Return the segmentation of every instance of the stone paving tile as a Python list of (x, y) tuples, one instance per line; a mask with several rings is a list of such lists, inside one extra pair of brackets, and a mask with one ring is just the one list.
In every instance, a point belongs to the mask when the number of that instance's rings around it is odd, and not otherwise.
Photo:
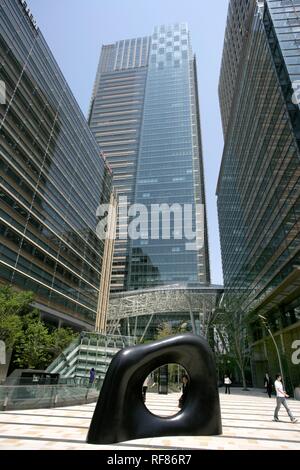
[[(265, 394), (258, 391), (244, 392), (235, 389), (231, 396), (220, 394), (222, 412), (223, 436), (201, 437), (175, 437), (151, 438), (123, 443), (111, 446), (93, 446), (86, 444), (85, 440), (95, 404), (43, 410), (25, 410), (4, 412), (0, 413), (0, 449), (17, 450), (26, 449), (73, 450), (84, 449), (101, 450), (184, 449), (255, 450), (259, 449), (276, 450), (300, 449), (300, 424), (291, 424), (283, 408), (280, 417), (283, 421), (277, 424), (272, 421), (275, 404), (275, 399), (268, 399)], [(178, 393), (164, 396), (148, 393), (147, 398), (147, 405), (152, 412), (164, 416), (169, 416), (178, 413)], [(296, 417), (300, 418), (300, 402), (290, 400), (290, 406)]]

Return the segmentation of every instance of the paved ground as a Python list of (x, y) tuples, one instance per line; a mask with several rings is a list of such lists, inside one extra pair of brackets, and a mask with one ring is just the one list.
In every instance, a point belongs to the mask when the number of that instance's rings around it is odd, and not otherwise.
[[(0, 413), (0, 449), (75, 449), (108, 449), (112, 450), (171, 449), (272, 449), (277, 450), (300, 449), (300, 424), (291, 424), (283, 408), (280, 415), (282, 422), (276, 423), (272, 422), (275, 403), (275, 398), (269, 399), (265, 394), (256, 391), (246, 392), (235, 390), (231, 396), (224, 395), (221, 391), (221, 399), (223, 430), (223, 435), (215, 437), (178, 437), (154, 438), (128, 442), (113, 446), (92, 446), (85, 443), (86, 436), (95, 405), (88, 405), (42, 410), (12, 411)], [(178, 395), (160, 396), (153, 394), (148, 394), (147, 403), (152, 412), (164, 416), (172, 415), (177, 412)], [(300, 401), (289, 400), (289, 404), (295, 415), (300, 419)]]

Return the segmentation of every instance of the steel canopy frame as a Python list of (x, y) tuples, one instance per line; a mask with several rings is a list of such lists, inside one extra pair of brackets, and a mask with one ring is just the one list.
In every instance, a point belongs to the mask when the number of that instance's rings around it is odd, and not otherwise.
[[(154, 315), (161, 314), (161, 315), (174, 313), (177, 317), (180, 313), (190, 315), (193, 332), (196, 333), (195, 318), (200, 320), (201, 328), (206, 337), (207, 332), (206, 328), (210, 323), (215, 314), (216, 308), (223, 293), (223, 286), (211, 285), (207, 286), (203, 285), (199, 285), (177, 284), (178, 285), (164, 286), (146, 290), (128, 291), (111, 295), (108, 313), (108, 330), (109, 334), (119, 329), (120, 321), (125, 319), (134, 318), (149, 316), (149, 321), (146, 328), (148, 329)], [(143, 336), (147, 333), (145, 330)]]

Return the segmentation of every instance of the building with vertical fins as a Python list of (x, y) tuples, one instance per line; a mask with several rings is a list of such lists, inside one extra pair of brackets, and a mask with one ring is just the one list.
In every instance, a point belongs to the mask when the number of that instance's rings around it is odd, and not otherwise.
[(200, 248), (186, 249), (186, 239), (173, 231), (170, 240), (164, 240), (160, 232), (156, 239), (150, 238), (151, 224), (149, 220), (149, 231), (139, 240), (122, 239), (122, 234), (128, 230), (123, 219), (118, 220), (118, 235), (115, 246), (111, 293), (185, 282), (194, 282), (206, 285), (210, 284), (210, 275), (201, 135), (197, 83), (196, 60), (192, 52), (190, 37), (187, 25), (183, 24), (156, 27), (152, 36), (120, 41), (114, 44), (103, 46), (92, 98), (89, 124), (113, 171), (113, 184), (119, 196), (127, 197), (128, 207), (133, 204), (142, 204), (150, 210), (152, 205), (159, 204), (190, 204), (193, 208), (192, 230), (197, 231), (197, 237), (203, 241)]
[(80, 330), (90, 330), (94, 328), (97, 314), (101, 316), (98, 307), (105, 308), (108, 289), (105, 278), (110, 275), (109, 260), (111, 249), (105, 250), (105, 240), (100, 240), (96, 234), (97, 222), (96, 214), (99, 204), (109, 202), (112, 194), (112, 179), (110, 171), (100, 154), (99, 147), (90, 130), (89, 126), (24, 0), (0, 0), (0, 81), (5, 84), (6, 97), (0, 105), (0, 282), (16, 289), (33, 291), (36, 298), (36, 306), (40, 309), (42, 317), (51, 323), (68, 325)]
[(300, 335), (300, 125), (299, 99), (300, 49), (300, 2), (291, 0), (279, 1), (230, 0), (219, 89), (225, 144), (217, 191), (222, 255), (226, 298), (228, 305), (234, 298), (250, 321), (249, 342), (253, 380), (255, 386), (263, 386), (263, 378), (266, 370), (274, 377), (279, 370), (279, 359), (271, 336), (261, 320), (263, 316), (277, 344), (283, 366), (287, 386), (291, 393), (300, 381), (300, 369), (294, 354)]
[[(113, 171), (113, 182), (117, 195), (127, 197), (127, 207), (134, 203), (137, 166), (140, 143), (141, 130), (150, 44), (150, 38), (146, 37), (124, 41), (120, 41), (113, 45), (103, 46), (102, 50), (90, 108), (89, 124), (95, 138), (99, 144), (108, 163)], [(129, 252), (126, 221), (120, 219), (117, 225), (117, 236), (114, 249), (114, 254), (111, 287), (112, 292), (125, 290), (127, 286), (128, 260)]]

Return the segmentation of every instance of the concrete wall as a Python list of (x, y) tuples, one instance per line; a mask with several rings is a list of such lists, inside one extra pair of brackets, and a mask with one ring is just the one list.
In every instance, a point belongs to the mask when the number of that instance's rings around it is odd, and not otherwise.
[(0, 364), (0, 384), (4, 382), (6, 378), (10, 362), (11, 358), (12, 352), (11, 350), (6, 350), (6, 355), (5, 353), (6, 358), (5, 360), (5, 364)]

